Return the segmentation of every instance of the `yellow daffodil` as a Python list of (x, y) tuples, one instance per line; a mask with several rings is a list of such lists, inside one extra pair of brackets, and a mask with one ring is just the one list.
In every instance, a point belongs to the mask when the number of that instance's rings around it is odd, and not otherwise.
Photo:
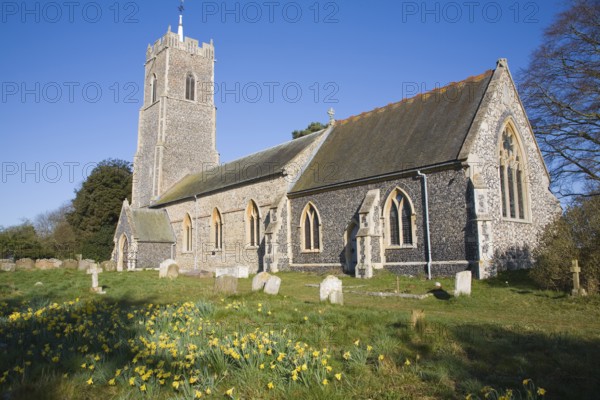
[(341, 373), (337, 373), (336, 375), (335, 373), (335, 378), (339, 381), (341, 381), (342, 375)]
[(234, 396), (233, 395), (234, 388), (232, 388), (228, 389), (225, 393), (225, 395), (229, 396), (230, 397)]
[(270, 390), (274, 388), (274, 386), (273, 382), (269, 382), (267, 386)]
[(90, 376), (90, 379), (89, 379), (85, 382), (89, 385), (93, 385), (93, 383), (94, 383), (92, 378)]

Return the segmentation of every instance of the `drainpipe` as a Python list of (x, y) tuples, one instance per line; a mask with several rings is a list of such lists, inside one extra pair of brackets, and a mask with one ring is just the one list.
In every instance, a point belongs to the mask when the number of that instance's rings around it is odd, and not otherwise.
[(431, 271), (432, 261), (431, 250), (430, 231), (429, 214), (428, 197), (427, 180), (427, 176), (419, 171), (417, 171), (417, 175), (423, 178), (423, 186), (425, 205), (425, 214), (426, 232), (427, 254), (427, 268), (428, 280), (432, 280)]
[(194, 229), (194, 242), (193, 246), (194, 252), (194, 270), (198, 270), (197, 262), (198, 232), (198, 224), (199, 226), (198, 219), (199, 219), (198, 214), (198, 210), (197, 206), (198, 202), (198, 196), (196, 195), (194, 196), (195, 200), (194, 206), (195, 210), (195, 224), (196, 225), (191, 228)]

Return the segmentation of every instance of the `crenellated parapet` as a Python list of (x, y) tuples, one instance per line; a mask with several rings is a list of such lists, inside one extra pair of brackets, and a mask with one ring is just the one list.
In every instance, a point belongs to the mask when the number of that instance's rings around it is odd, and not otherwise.
[(173, 48), (185, 51), (190, 54), (197, 55), (209, 59), (214, 59), (214, 49), (213, 40), (209, 43), (204, 43), (200, 46), (199, 41), (185, 36), (183, 43), (179, 38), (178, 34), (169, 30), (164, 36), (159, 39), (152, 45), (148, 45), (146, 56), (147, 60), (148, 61), (152, 59), (163, 50), (167, 48)]

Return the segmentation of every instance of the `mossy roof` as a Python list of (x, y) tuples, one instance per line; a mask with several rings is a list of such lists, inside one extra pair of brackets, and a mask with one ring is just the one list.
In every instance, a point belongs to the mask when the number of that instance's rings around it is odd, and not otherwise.
[(306, 173), (301, 176), (292, 189), (290, 193), (307, 191), (429, 166), (437, 165), (457, 160), (462, 147), (492, 77), (494, 71), (490, 70), (482, 74), (384, 107), (339, 121), (319, 149), (306, 170), (311, 171), (327, 166), (327, 179), (314, 180), (314, 174)]
[(153, 203), (151, 207), (156, 207), (196, 196), (218, 191), (238, 185), (268, 177), (283, 174), (284, 168), (288, 165), (304, 150), (320, 138), (324, 131), (320, 131), (250, 155), (194, 174), (187, 175)]
[(175, 239), (166, 210), (134, 209), (132, 211), (133, 224), (135, 225), (135, 234), (138, 241), (143, 242), (166, 243), (174, 243)]

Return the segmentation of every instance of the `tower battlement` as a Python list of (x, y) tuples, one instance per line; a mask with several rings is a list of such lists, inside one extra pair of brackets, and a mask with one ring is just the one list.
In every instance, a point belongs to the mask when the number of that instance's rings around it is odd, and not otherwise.
[(169, 31), (152, 45), (148, 45), (146, 56), (147, 61), (155, 57), (162, 51), (167, 48), (173, 48), (185, 51), (190, 54), (197, 55), (209, 59), (214, 59), (214, 47), (212, 39), (210, 43), (202, 43), (201, 48), (198, 40), (187, 37), (185, 37), (183, 43), (180, 39), (177, 33), (173, 32), (169, 28)]

